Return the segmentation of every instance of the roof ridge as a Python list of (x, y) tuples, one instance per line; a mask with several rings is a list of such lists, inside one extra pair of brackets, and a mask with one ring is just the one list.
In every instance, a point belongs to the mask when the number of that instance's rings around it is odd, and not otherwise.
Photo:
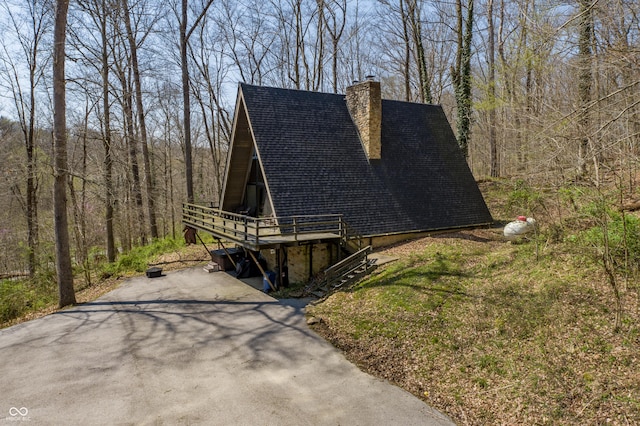
[(249, 87), (253, 88), (283, 91), (293, 92), (317, 94), (339, 96), (343, 97), (346, 95), (343, 93), (334, 93), (321, 91), (317, 91), (305, 89), (286, 88), (280, 87), (261, 85), (252, 84), (243, 82), (239, 82), (240, 87)]

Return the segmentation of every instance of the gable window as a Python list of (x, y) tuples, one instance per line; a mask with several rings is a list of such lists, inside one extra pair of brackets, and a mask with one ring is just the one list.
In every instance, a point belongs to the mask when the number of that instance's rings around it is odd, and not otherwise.
[(266, 193), (264, 179), (255, 151), (253, 152), (248, 179), (246, 184), (244, 205), (247, 207), (248, 215), (257, 217), (265, 215), (265, 207)]

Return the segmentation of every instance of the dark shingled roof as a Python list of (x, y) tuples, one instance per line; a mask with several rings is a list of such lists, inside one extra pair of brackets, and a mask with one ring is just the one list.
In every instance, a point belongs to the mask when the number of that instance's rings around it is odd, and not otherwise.
[(240, 87), (276, 216), (342, 213), (348, 224), (363, 235), (372, 235), (462, 227), (491, 223), (492, 219), (475, 181), (458, 147), (452, 131), (441, 106), (382, 100), (382, 159), (369, 161), (364, 151), (355, 126), (348, 111), (344, 95), (263, 87), (241, 84)]

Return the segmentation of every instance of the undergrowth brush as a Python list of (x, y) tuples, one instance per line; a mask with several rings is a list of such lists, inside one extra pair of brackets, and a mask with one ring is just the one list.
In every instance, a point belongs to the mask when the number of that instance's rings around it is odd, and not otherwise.
[[(207, 260), (207, 255), (202, 246), (197, 245), (186, 248), (183, 239), (164, 238), (155, 240), (148, 245), (134, 248), (129, 252), (120, 254), (115, 262), (111, 263), (98, 260), (102, 256), (93, 256), (94, 261), (89, 265), (91, 280), (87, 283), (86, 274), (80, 265), (76, 265), (74, 285), (79, 303), (90, 300), (113, 288), (121, 278), (141, 274), (152, 264), (163, 258), (176, 258), (169, 261), (165, 268), (174, 262), (179, 267), (185, 267)], [(54, 311), (57, 305), (58, 294), (55, 271), (44, 268), (33, 278), (27, 279), (0, 280), (0, 327), (11, 325), (22, 320), (30, 319)], [(211, 242), (211, 237), (202, 236), (206, 243)]]
[(31, 279), (10, 280), (0, 280), (0, 324), (6, 323), (30, 311), (36, 311), (55, 303), (57, 299), (57, 287), (55, 281), (42, 279)]
[(184, 241), (180, 239), (165, 238), (163, 239), (157, 239), (148, 245), (135, 247), (127, 253), (119, 255), (115, 262), (102, 264), (99, 268), (101, 277), (106, 278), (116, 275), (121, 275), (144, 272), (147, 269), (150, 259), (160, 254), (175, 251), (184, 246)]
[[(527, 191), (521, 183), (497, 212), (506, 222), (513, 214), (534, 215), (541, 227), (527, 239), (513, 244), (502, 239), (501, 229), (485, 229), (437, 235), (384, 250), (387, 255), (399, 255), (400, 260), (380, 270), (347, 291), (339, 292), (307, 310), (319, 320), (316, 330), (345, 351), (347, 356), (370, 372), (398, 384), (444, 412), (460, 424), (640, 424), (640, 318), (637, 277), (629, 265), (636, 261), (637, 217), (609, 211), (606, 216), (584, 213), (585, 198), (557, 206), (558, 195), (539, 190)], [(613, 271), (619, 286), (611, 286), (600, 257), (606, 240), (616, 267)], [(563, 221), (584, 226), (564, 227)]]

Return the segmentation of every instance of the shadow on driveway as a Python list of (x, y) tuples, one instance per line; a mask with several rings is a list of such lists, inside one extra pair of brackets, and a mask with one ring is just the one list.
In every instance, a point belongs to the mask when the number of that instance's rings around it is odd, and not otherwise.
[(4, 391), (0, 403), (0, 420), (19, 420), (15, 415), (22, 415), (35, 424), (233, 424), (290, 425), (451, 424), (448, 419), (405, 391), (361, 372), (332, 347), (307, 327), (302, 307), (286, 306), (224, 273), (206, 273), (197, 267), (153, 279), (140, 277), (129, 280), (116, 290), (93, 302), (76, 306), (49, 316), (0, 331), (0, 387)]

